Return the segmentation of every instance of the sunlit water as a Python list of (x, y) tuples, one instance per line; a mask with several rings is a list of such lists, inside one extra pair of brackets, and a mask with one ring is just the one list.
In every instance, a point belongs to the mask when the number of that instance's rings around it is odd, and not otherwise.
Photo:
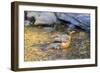
[(25, 51), (24, 56), (25, 56), (24, 59), (26, 61), (42, 61), (51, 60), (55, 60), (66, 59), (64, 60), (71, 59), (81, 59), (90, 58), (90, 42), (89, 33), (87, 33), (83, 31), (79, 31), (73, 34), (74, 35), (69, 35), (71, 38), (72, 39), (67, 42), (71, 42), (67, 45), (69, 46), (65, 48), (60, 48), (56, 49), (52, 48), (46, 48), (48, 47), (43, 48), (43, 46), (41, 49), (41, 45), (48, 46), (50, 45), (47, 45), (53, 42), (51, 41), (55, 40), (51, 37), (54, 35), (60, 34), (64, 33), (59, 31), (48, 32), (44, 31), (40, 28), (34, 27), (26, 27), (25, 25), (24, 38), (25, 45), (24, 48), (25, 49), (24, 53)]

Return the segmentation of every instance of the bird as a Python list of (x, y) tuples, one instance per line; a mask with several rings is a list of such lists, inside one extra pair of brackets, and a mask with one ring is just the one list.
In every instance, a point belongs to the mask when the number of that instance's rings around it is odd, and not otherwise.
[(73, 34), (77, 32), (76, 31), (72, 31), (68, 33), (70, 34), (68, 35), (67, 35), (65, 40), (62, 40), (61, 45), (60, 44), (61, 49), (68, 49), (69, 45), (70, 46)]
[(69, 31), (71, 32), (64, 34), (66, 33), (62, 34), (56, 34), (52, 35), (53, 41), (53, 43), (59, 43), (59, 49), (69, 49), (67, 48), (71, 45), (71, 41), (74, 33), (76, 33), (76, 31)]
[(66, 40), (62, 41), (60, 45), (61, 49), (66, 49), (70, 46), (71, 40), (71, 36), (67, 36), (66, 38), (68, 38)]

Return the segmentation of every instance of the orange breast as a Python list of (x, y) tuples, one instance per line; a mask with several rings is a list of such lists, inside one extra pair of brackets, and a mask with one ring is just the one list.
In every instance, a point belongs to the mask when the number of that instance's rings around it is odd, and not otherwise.
[(71, 40), (71, 36), (66, 37), (69, 38), (67, 40), (61, 43), (61, 47), (62, 49), (66, 49), (70, 46)]
[(62, 42), (61, 45), (62, 50), (63, 49), (67, 49), (69, 47), (70, 43), (71, 42)]

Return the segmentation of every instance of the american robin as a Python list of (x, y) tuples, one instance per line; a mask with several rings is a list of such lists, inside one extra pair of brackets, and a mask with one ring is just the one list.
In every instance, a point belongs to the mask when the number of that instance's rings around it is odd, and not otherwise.
[(61, 47), (62, 49), (66, 49), (70, 46), (71, 40), (71, 36), (68, 36), (68, 40), (67, 38), (66, 40), (61, 42)]
[(64, 49), (66, 49), (70, 46), (72, 37), (75, 32), (76, 31), (72, 31), (72, 33), (71, 31), (67, 37), (66, 35), (66, 40), (62, 40), (61, 44), (61, 48)]

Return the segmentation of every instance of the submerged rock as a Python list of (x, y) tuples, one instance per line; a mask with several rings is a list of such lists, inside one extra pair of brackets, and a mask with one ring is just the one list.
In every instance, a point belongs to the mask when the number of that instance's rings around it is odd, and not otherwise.
[(51, 49), (60, 49), (60, 43), (50, 43), (52, 44), (48, 45), (48, 48)]
[(43, 44), (38, 47), (43, 51), (46, 51), (50, 49), (60, 49), (60, 43), (51, 43), (49, 44)]
[(43, 27), (43, 31), (46, 32), (51, 32), (55, 30), (51, 27)]
[(54, 35), (53, 38), (54, 43), (56, 41), (61, 42), (65, 41), (69, 41), (71, 39), (70, 35), (64, 34), (57, 34), (59, 35)]

